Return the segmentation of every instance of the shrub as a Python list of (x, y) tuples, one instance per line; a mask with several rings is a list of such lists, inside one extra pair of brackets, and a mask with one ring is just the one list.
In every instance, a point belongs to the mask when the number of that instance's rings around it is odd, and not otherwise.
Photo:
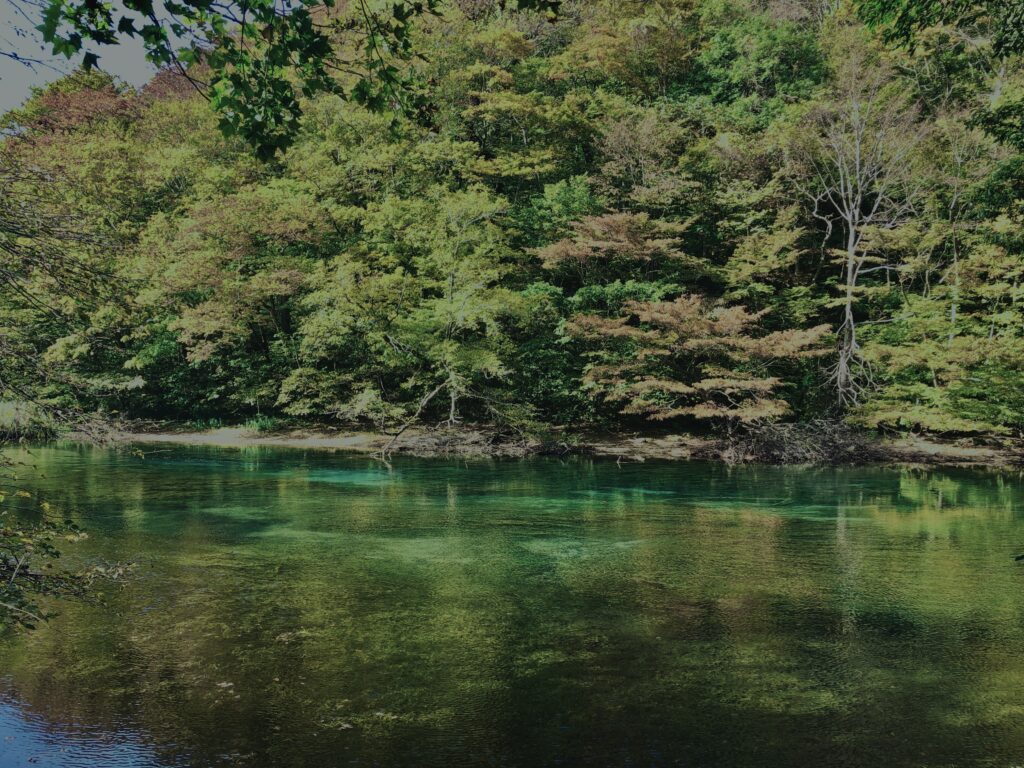
[(56, 425), (53, 420), (31, 403), (12, 401), (0, 401), (0, 441), (25, 440), (45, 440), (53, 438), (57, 432)]

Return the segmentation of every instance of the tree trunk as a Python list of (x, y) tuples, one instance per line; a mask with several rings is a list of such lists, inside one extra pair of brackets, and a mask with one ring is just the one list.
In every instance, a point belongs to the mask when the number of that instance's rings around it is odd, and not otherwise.
[(857, 253), (858, 236), (856, 226), (851, 223), (848, 232), (846, 254), (845, 281), (845, 299), (843, 309), (843, 320), (839, 328), (838, 353), (833, 375), (840, 406), (855, 404), (857, 399), (857, 384), (854, 380), (853, 368), (858, 356), (859, 346), (857, 341), (854, 311), (854, 291), (856, 283), (858, 266)]

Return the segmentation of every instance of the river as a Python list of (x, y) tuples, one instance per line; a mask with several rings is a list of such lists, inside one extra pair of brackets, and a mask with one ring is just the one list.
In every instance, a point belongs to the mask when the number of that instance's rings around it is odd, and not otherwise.
[[(65, 560), (74, 567), (99, 560), (136, 562), (132, 578), (99, 601), (64, 601), (57, 617), (34, 632), (0, 641), (0, 766), (275, 766), (569, 766), (1008, 766), (1024, 763), (1024, 565), (1012, 558), (1024, 549), (1024, 489), (1017, 473), (948, 470), (728, 467), (707, 463), (618, 464), (579, 458), (488, 461), (397, 460), (389, 467), (368, 457), (291, 449), (149, 448), (147, 453), (64, 444), (22, 452), (19, 485), (66, 513), (89, 532), (88, 540), (67, 546)], [(35, 500), (7, 499), (12, 514), (33, 515)]]

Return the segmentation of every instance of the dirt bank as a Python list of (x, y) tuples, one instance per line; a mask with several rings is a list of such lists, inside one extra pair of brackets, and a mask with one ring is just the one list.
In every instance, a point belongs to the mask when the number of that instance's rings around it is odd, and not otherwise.
[[(162, 444), (320, 449), (373, 454), (389, 449), (394, 455), (437, 456), (481, 456), (504, 457), (583, 454), (627, 461), (704, 459), (729, 460), (730, 453), (728, 444), (704, 437), (684, 434), (641, 435), (617, 434), (589, 434), (554, 436), (547, 439), (527, 438), (482, 429), (464, 428), (448, 431), (409, 429), (394, 444), (390, 436), (369, 432), (348, 432), (312, 429), (297, 429), (268, 433), (255, 432), (241, 428), (223, 428), (200, 432), (179, 430), (162, 425), (157, 429), (136, 427), (113, 432), (113, 439), (118, 442), (145, 445)], [(939, 441), (917, 437), (877, 440), (870, 458), (853, 455), (847, 463), (883, 463), (964, 466), (1018, 466), (1024, 464), (1024, 455), (1014, 448)]]

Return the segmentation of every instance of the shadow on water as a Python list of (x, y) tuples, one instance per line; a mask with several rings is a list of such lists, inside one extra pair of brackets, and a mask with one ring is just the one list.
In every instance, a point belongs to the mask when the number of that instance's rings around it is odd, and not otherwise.
[(70, 446), (34, 450), (22, 481), (89, 530), (91, 537), (68, 552), (73, 563), (98, 557), (139, 561), (138, 577), (104, 606), (74, 602), (38, 632), (0, 644), (0, 765), (74, 766), (625, 766), (929, 766), (1010, 765), (1024, 761), (1024, 572), (1012, 557), (1024, 543), (1019, 477), (984, 472), (847, 469), (730, 468), (702, 463), (625, 465), (587, 461), (396, 461), (390, 469), (369, 458), (297, 451), (178, 448), (140, 458), (130, 453)]

